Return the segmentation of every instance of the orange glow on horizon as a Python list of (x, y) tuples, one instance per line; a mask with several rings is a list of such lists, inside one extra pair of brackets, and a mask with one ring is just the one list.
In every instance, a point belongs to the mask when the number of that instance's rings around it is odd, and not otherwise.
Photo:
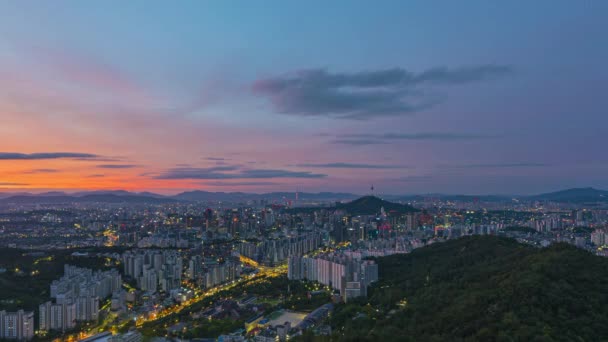
[[(239, 179), (222, 181), (222, 185), (217, 185), (215, 180), (177, 179), (155, 179), (153, 176), (166, 168), (148, 168), (144, 166), (137, 165), (131, 168), (118, 169), (108, 169), (98, 168), (99, 164), (133, 164), (121, 162), (103, 162), (92, 160), (83, 161), (73, 160), (0, 160), (0, 192), (34, 192), (61, 191), (72, 192), (77, 191), (102, 190), (150, 191), (165, 194), (174, 194), (179, 192), (191, 190), (226, 191), (257, 191), (266, 190), (264, 185), (256, 186), (255, 181), (251, 185), (245, 184)], [(291, 189), (292, 185), (290, 179), (272, 179), (270, 183), (276, 186)]]

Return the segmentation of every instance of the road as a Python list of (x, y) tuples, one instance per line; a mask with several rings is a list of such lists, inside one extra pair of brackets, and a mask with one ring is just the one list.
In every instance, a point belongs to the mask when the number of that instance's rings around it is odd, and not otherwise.
[[(141, 316), (136, 318), (136, 327), (140, 327), (146, 323), (158, 320), (173, 314), (179, 313), (185, 310), (205, 299), (222, 291), (231, 289), (243, 283), (258, 280), (269, 277), (277, 277), (287, 273), (287, 265), (282, 265), (275, 267), (270, 267), (261, 265), (253, 260), (243, 256), (240, 257), (242, 263), (257, 269), (258, 272), (252, 275), (242, 277), (237, 280), (206, 290), (196, 290), (194, 297), (182, 303), (166, 308), (159, 312), (151, 315), (149, 317)], [(81, 340), (101, 332), (110, 330), (114, 332), (130, 322), (129, 320), (114, 324), (111, 323), (116, 316), (108, 312), (105, 320), (99, 325), (93, 328), (84, 330), (77, 334), (66, 336), (65, 341), (70, 341)]]
[(287, 273), (287, 267), (284, 265), (276, 267), (267, 267), (257, 265), (259, 271), (255, 274), (250, 276), (245, 276), (232, 282), (204, 291), (195, 294), (193, 298), (182, 303), (165, 309), (157, 314), (147, 318), (142, 316), (137, 318), (136, 326), (140, 326), (145, 323), (154, 321), (165, 317), (169, 315), (182, 312), (191, 306), (199, 302), (224, 290), (228, 290), (235, 287), (240, 284), (246, 282), (250, 282), (252, 279), (268, 277), (277, 277)]

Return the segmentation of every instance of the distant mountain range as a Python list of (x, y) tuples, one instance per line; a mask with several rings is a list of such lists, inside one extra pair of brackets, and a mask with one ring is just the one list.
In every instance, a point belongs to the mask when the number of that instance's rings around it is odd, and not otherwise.
[[(0, 193), (0, 203), (25, 204), (51, 204), (74, 203), (119, 203), (142, 204), (157, 204), (183, 202), (243, 202), (255, 200), (266, 200), (270, 202), (277, 202), (284, 203), (288, 201), (295, 201), (296, 197), (295, 193), (277, 192), (260, 194), (237, 192), (221, 192), (191, 191), (185, 192), (172, 196), (166, 196), (149, 192), (130, 192), (122, 190), (110, 191), (88, 191), (72, 193), (58, 192), (49, 192), (37, 194), (27, 193)], [(320, 192), (322, 193), (298, 193), (299, 200), (310, 202), (330, 202), (356, 199), (359, 195), (343, 193)]]
[(608, 191), (595, 189), (590, 187), (586, 188), (576, 188), (559, 191), (526, 197), (530, 200), (554, 202), (569, 202), (573, 203), (596, 202), (608, 202)]
[(422, 201), (431, 198), (447, 201), (456, 201), (471, 202), (475, 201), (486, 202), (499, 202), (510, 201), (513, 199), (517, 199), (521, 201), (536, 201), (551, 202), (574, 203), (583, 203), (608, 202), (608, 191), (596, 189), (591, 187), (585, 188), (574, 188), (553, 192), (534, 195), (514, 195), (510, 196), (502, 195), (482, 195), (478, 196), (472, 195), (457, 195), (435, 194), (420, 195), (398, 196), (386, 196), (390, 199), (410, 202), (417, 201)]
[[(276, 192), (259, 194), (238, 192), (210, 192), (197, 190), (195, 191), (184, 192), (171, 197), (175, 199), (187, 201), (223, 201), (232, 202), (237, 201), (260, 200), (283, 201), (295, 201), (297, 195), (293, 192)], [(353, 199), (360, 197), (361, 196), (349, 193), (336, 193), (330, 192), (310, 193), (302, 192), (298, 194), (298, 199), (306, 201), (333, 201)]]
[(430, 199), (436, 199), (446, 201), (457, 201), (472, 202), (476, 201), (487, 202), (500, 202), (509, 201), (513, 198), (518, 196), (490, 195), (472, 195), (450, 194), (419, 194), (415, 195), (395, 196), (386, 196), (386, 198), (394, 200), (406, 201), (408, 202), (419, 201), (417, 202), (424, 201)]
[(12, 196), (0, 199), (0, 203), (23, 204), (54, 204), (77, 203), (113, 203), (117, 204), (121, 203), (136, 204), (153, 204), (174, 203), (179, 201), (168, 197), (153, 197), (135, 194), (124, 195), (108, 194), (87, 194), (78, 196), (76, 195), (63, 195), (57, 194), (43, 195), (45, 194), (35, 195), (28, 194), (26, 195), (20, 195)]
[[(236, 203), (257, 200), (264, 200), (283, 203), (296, 200), (295, 192), (274, 192), (261, 194), (238, 192), (210, 192), (197, 190), (185, 192), (171, 196), (167, 196), (149, 192), (132, 192), (121, 190), (111, 190), (109, 191), (86, 191), (73, 193), (57, 192), (50, 192), (35, 194), (22, 192), (18, 193), (0, 193), (0, 203), (31, 204), (91, 203), (110, 203), (157, 204), (183, 202), (229, 202)], [(590, 188), (576, 188), (531, 196), (465, 195), (434, 194), (416, 195), (391, 195), (383, 196), (384, 199), (396, 202), (418, 202), (431, 199), (473, 202), (473, 201), (492, 202), (510, 201), (514, 198), (524, 201), (535, 201), (581, 203), (594, 202), (608, 202), (608, 191), (595, 189)], [(334, 202), (369, 199), (373, 196), (361, 196), (356, 194), (327, 192), (313, 193), (300, 192), (298, 196), (299, 201), (309, 202)], [(385, 210), (392, 210), (385, 206)]]

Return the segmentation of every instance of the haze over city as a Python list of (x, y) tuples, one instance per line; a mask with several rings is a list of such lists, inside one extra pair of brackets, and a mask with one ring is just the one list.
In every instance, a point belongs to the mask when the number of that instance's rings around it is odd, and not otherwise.
[(171, 194), (188, 190), (262, 192), (281, 191), (335, 191), (366, 193), (372, 183), (380, 194), (439, 193), (492, 194), (532, 194), (574, 187), (608, 188), (605, 132), (608, 77), (608, 46), (605, 41), (607, 3), (599, 2), (540, 1), (443, 3), (388, 1), (378, 7), (362, 1), (330, 2), (325, 1), (249, 3), (183, 1), (178, 3), (142, 1), (54, 2), (8, 1), (0, 3), (0, 187), (3, 192), (30, 192), (120, 189)]

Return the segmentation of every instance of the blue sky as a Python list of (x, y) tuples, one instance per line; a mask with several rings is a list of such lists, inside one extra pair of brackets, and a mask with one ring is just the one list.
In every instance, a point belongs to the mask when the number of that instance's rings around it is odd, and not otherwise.
[[(365, 1), (250, 2), (238, 1), (90, 1), (0, 2), (0, 84), (6, 91), (0, 97), (0, 133), (6, 138), (1, 153), (93, 153), (98, 160), (62, 158), (0, 160), (0, 182), (6, 190), (113, 188), (174, 192), (193, 188), (217, 191), (327, 190), (365, 192), (371, 182), (385, 193), (532, 193), (576, 186), (608, 187), (605, 127), (608, 47), (604, 33), (608, 31), (608, 4), (601, 1), (523, 1), (501, 2), (385, 1), (373, 4)], [(127, 167), (104, 168), (102, 159)]]

